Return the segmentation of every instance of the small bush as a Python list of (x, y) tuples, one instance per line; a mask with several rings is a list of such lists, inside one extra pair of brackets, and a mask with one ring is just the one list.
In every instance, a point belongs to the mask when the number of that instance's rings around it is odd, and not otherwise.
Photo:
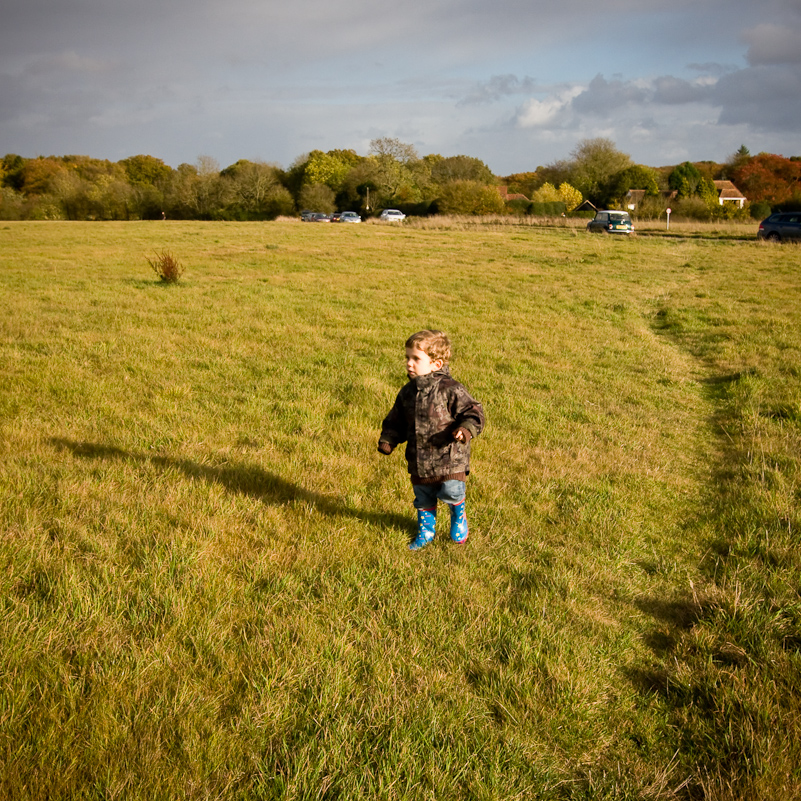
[(529, 209), (529, 214), (536, 216), (560, 216), (566, 212), (566, 204), (562, 201), (548, 201), (546, 202), (532, 202)]
[(155, 255), (152, 259), (148, 258), (147, 260), (151, 267), (162, 281), (166, 283), (176, 283), (184, 272), (184, 268), (173, 254), (169, 250), (164, 250), (159, 254)]
[(769, 203), (765, 201), (758, 201), (750, 205), (750, 216), (756, 220), (761, 220), (767, 218), (771, 213), (771, 207)]

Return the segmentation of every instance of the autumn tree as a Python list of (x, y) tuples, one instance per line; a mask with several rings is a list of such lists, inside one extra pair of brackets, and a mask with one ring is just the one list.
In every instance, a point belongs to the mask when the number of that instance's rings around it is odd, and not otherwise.
[(566, 182), (563, 182), (558, 188), (558, 192), (561, 200), (565, 205), (567, 212), (572, 211), (580, 205), (584, 199), (580, 191)]
[(502, 177), (499, 180), (508, 187), (509, 192), (513, 194), (521, 194), (530, 199), (536, 190), (542, 186), (546, 179), (541, 174), (539, 170), (529, 172), (517, 173)]
[(40, 158), (26, 160), (20, 172), (20, 191), (29, 196), (44, 195), (50, 192), (53, 181), (58, 174), (66, 172), (65, 164), (54, 158)]
[(784, 204), (801, 204), (801, 162), (778, 155), (765, 153), (761, 153), (731, 172), (732, 180), (752, 203), (766, 202), (772, 206), (778, 206)]

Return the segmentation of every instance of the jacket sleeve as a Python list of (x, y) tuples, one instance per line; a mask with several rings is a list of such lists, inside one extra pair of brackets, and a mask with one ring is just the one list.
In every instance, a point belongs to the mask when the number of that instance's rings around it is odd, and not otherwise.
[(408, 437), (407, 422), (403, 404), (400, 392), (393, 406), (389, 413), (385, 418), (382, 424), (382, 428), (379, 443), (384, 442), (389, 443), (393, 449), (399, 444), (407, 441)]
[(454, 420), (453, 427), (454, 432), (460, 428), (464, 428), (474, 437), (479, 435), (485, 426), (485, 417), (481, 403), (471, 397), (465, 388), (460, 384), (455, 387), (450, 400), (450, 412)]

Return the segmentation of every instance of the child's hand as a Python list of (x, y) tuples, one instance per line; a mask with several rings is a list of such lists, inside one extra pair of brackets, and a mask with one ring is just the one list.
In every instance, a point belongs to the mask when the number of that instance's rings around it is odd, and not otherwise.
[(388, 455), (392, 453), (393, 447), (389, 442), (382, 441), (378, 443), (378, 451), (384, 455)]
[(456, 441), (463, 442), (469, 442), (472, 437), (472, 435), (470, 431), (463, 427), (459, 427), (454, 433), (453, 436)]

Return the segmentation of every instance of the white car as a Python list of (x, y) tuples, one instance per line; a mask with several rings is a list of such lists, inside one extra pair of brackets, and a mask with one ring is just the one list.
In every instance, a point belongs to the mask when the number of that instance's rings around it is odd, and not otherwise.
[(405, 219), (406, 215), (400, 211), (396, 209), (384, 209), (379, 216), (381, 220), (388, 221), (397, 221), (399, 222)]
[(338, 221), (341, 223), (361, 223), (361, 217), (357, 213), (350, 211), (346, 211), (341, 213)]

